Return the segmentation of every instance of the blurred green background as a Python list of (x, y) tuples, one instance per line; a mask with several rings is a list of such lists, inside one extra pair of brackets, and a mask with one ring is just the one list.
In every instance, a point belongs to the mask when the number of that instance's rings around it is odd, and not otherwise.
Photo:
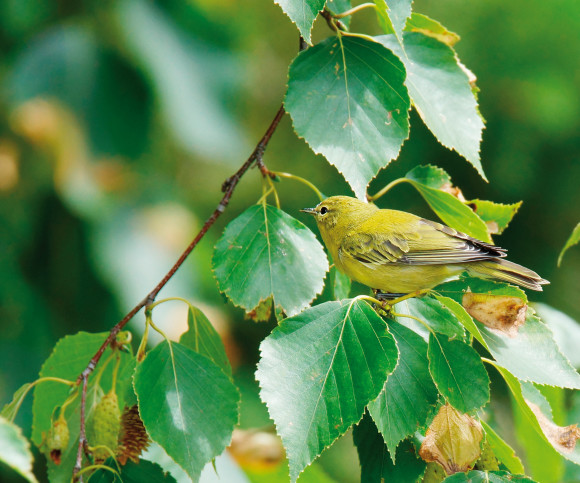
[[(3, 404), (22, 383), (34, 380), (57, 338), (79, 331), (107, 331), (158, 282), (218, 203), (221, 183), (245, 160), (275, 114), (284, 95), (288, 65), (298, 51), (298, 32), (279, 7), (269, 0), (1, 0), (0, 9), (0, 400)], [(556, 267), (557, 255), (580, 217), (580, 4), (575, 0), (525, 0), (503, 1), (415, 0), (414, 10), (431, 16), (463, 37), (456, 48), (462, 62), (478, 76), (481, 111), (487, 122), (482, 145), (482, 163), (491, 183), (484, 183), (467, 162), (439, 145), (415, 113), (411, 113), (411, 135), (398, 159), (382, 171), (370, 187), (371, 193), (418, 164), (431, 163), (445, 168), (467, 197), (508, 203), (525, 201), (509, 229), (494, 242), (510, 250), (510, 259), (533, 269), (552, 282), (542, 294), (530, 294), (531, 299), (548, 303), (580, 321), (580, 248), (570, 249), (561, 268)], [(200, 305), (222, 334), (238, 372), (244, 398), (241, 420), (243, 428), (268, 424), (267, 417), (258, 402), (253, 377), (258, 344), (274, 325), (244, 320), (243, 312), (227, 304), (218, 292), (211, 271), (212, 247), (227, 223), (261, 196), (260, 174), (255, 169), (244, 177), (226, 212), (160, 296), (183, 296)], [(274, 135), (265, 157), (267, 167), (309, 178), (326, 194), (352, 194), (338, 172), (294, 135), (287, 115)], [(296, 210), (318, 202), (311, 191), (293, 181), (283, 181), (278, 188), (284, 209), (314, 229), (313, 220)], [(411, 187), (402, 184), (378, 203), (435, 218)], [(156, 315), (167, 331), (177, 334), (187, 326), (183, 307), (163, 306)], [(352, 21), (351, 30), (379, 33), (373, 13), (363, 11)], [(358, 464), (354, 461), (333, 473), (339, 482), (358, 480)], [(30, 400), (17, 420), (28, 432), (30, 428)], [(315, 23), (314, 42), (330, 34), (325, 22)], [(341, 441), (334, 453), (354, 451)], [(141, 314), (134, 320), (137, 333), (143, 321)], [(332, 476), (334, 463), (324, 465)]]

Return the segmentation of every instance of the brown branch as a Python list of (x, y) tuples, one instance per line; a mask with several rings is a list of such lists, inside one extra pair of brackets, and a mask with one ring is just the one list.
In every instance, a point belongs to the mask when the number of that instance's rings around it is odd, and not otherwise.
[(86, 419), (85, 415), (86, 405), (86, 395), (89, 376), (94, 370), (107, 347), (114, 343), (117, 335), (124, 326), (143, 308), (153, 303), (161, 290), (173, 276), (214, 223), (225, 210), (236, 187), (243, 175), (253, 166), (257, 166), (263, 176), (274, 177), (273, 173), (269, 171), (263, 162), (263, 154), (272, 136), (285, 112), (283, 104), (276, 114), (272, 122), (252, 153), (238, 171), (224, 181), (221, 189), (224, 194), (219, 204), (190, 244), (184, 251), (172, 267), (154, 289), (150, 291), (144, 299), (140, 302), (120, 321), (111, 329), (107, 338), (89, 362), (87, 366), (77, 378), (77, 386), (82, 383), (80, 431), (76, 461), (73, 473), (73, 479), (77, 481), (77, 475), (82, 466), (83, 449), (86, 445)]

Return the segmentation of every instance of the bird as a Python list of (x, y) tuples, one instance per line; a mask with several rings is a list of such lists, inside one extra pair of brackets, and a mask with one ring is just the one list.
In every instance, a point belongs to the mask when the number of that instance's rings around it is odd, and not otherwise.
[(300, 210), (314, 216), (322, 238), (335, 263), (336, 268), (354, 280), (370, 287), (380, 294), (399, 296), (430, 289), (466, 271), (471, 276), (511, 283), (531, 290), (542, 291), (542, 285), (550, 283), (535, 272), (518, 264), (505, 260), (507, 250), (482, 241), (442, 224), (402, 211), (378, 208), (375, 204), (346, 196), (332, 196), (319, 203), (316, 207)]

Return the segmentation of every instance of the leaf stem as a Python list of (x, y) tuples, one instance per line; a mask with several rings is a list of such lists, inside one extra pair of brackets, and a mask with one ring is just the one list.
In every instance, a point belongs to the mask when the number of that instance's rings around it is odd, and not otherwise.
[(325, 197), (319, 189), (312, 183), (304, 178), (294, 175), (290, 173), (282, 172), (272, 172), (277, 176), (283, 178), (292, 179), (300, 182), (304, 184), (313, 190), (320, 200), (320, 201), (324, 201)]
[(390, 314), (391, 315), (395, 317), (404, 317), (416, 320), (418, 322), (424, 326), (428, 331), (434, 334), (435, 332), (427, 323), (415, 316), (408, 314), (402, 314), (391, 311)]
[(332, 16), (336, 19), (341, 19), (348, 16), (367, 8), (371, 8), (376, 9), (376, 4), (372, 3), (363, 3), (348, 10), (339, 14), (333, 14)]
[(359, 38), (376, 43), (378, 42), (371, 36), (365, 34), (349, 32), (347, 31), (340, 31), (340, 34), (345, 36), (348, 37), (354, 37)]
[(374, 195), (370, 197), (367, 193), (367, 199), (369, 202), (374, 201), (381, 197), (385, 194), (391, 189), (395, 186), (401, 183), (410, 181), (406, 178), (399, 178), (389, 183), (382, 189)]

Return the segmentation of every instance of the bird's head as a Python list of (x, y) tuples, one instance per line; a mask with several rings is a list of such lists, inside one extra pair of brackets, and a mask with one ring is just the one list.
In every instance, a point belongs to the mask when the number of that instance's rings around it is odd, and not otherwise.
[(369, 203), (347, 196), (334, 196), (326, 199), (313, 208), (305, 208), (300, 211), (312, 214), (315, 218), (321, 232), (324, 237), (324, 231), (329, 230), (337, 226), (346, 227), (357, 223), (365, 219), (370, 213), (374, 212), (377, 208), (374, 204)]

